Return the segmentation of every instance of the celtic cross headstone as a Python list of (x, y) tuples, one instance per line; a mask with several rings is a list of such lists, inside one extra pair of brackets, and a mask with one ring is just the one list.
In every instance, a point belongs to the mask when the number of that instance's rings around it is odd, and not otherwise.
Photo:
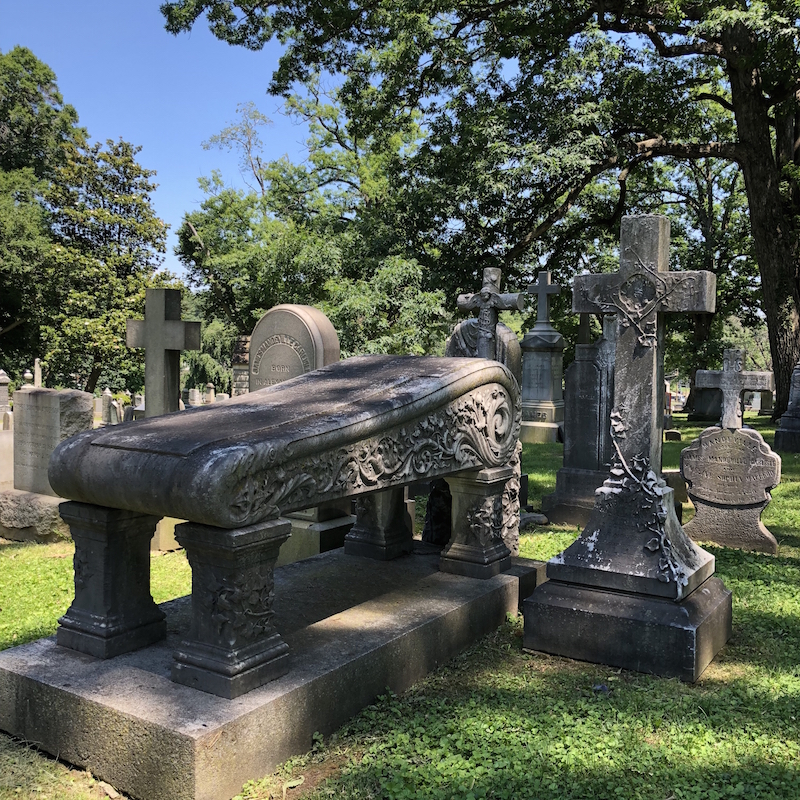
[(715, 311), (715, 276), (709, 272), (668, 272), (669, 220), (656, 216), (637, 216), (622, 219), (619, 273), (576, 276), (573, 287), (573, 312), (617, 315), (614, 403), (610, 421), (613, 451), (610, 471), (603, 485), (597, 489), (595, 507), (579, 539), (548, 563), (548, 580), (525, 603), (525, 646), (580, 659), (695, 680), (730, 635), (730, 594), (718, 579), (712, 579), (715, 558), (695, 545), (682, 529), (673, 509), (672, 492), (660, 477), (662, 433), (664, 313)]

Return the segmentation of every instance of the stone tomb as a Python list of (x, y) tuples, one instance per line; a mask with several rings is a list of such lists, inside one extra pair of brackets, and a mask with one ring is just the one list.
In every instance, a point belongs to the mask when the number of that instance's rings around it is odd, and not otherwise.
[(731, 635), (731, 592), (714, 576), (714, 557), (694, 544), (681, 527), (673, 508), (673, 492), (660, 477), (662, 434), (664, 312), (713, 312), (715, 305), (715, 275), (706, 271), (669, 273), (669, 220), (663, 217), (639, 216), (621, 220), (620, 273), (576, 276), (573, 289), (573, 311), (617, 315), (614, 400), (611, 422), (613, 457), (608, 476), (598, 491), (590, 519), (577, 541), (547, 564), (548, 579), (524, 603), (524, 644), (526, 648), (695, 682)]
[(521, 347), (523, 356), (522, 405), (523, 420), (521, 431), (521, 441), (530, 443), (543, 442), (557, 442), (561, 437), (560, 433), (564, 420), (564, 404), (562, 384), (564, 340), (560, 333), (551, 325), (549, 317), (549, 297), (559, 293), (561, 287), (551, 283), (551, 273), (547, 271), (538, 272), (537, 281), (528, 286), (527, 293), (538, 296), (537, 317), (534, 327), (522, 338)]
[[(388, 686), (400, 690), (501, 622), (518, 604), (524, 576), (535, 576), (535, 569), (510, 566), (500, 529), (500, 497), (511, 472), (506, 466), (517, 445), (520, 417), (518, 384), (503, 365), (487, 360), (373, 356), (351, 359), (272, 387), (205, 408), (81, 434), (55, 452), (49, 473), (55, 489), (75, 500), (62, 507), (76, 543), (75, 601), (60, 622), (58, 637), (0, 653), (0, 728), (33, 740), (140, 798), (224, 798), (292, 753), (308, 749), (313, 731), (329, 732)], [(456, 476), (453, 543), (447, 558), (411, 555), (394, 562), (377, 562), (334, 551), (273, 571), (278, 549), (289, 533), (285, 512), (348, 496), (361, 496), (436, 476)], [(166, 606), (170, 628), (149, 593), (147, 545), (158, 514), (190, 519), (178, 529), (193, 572), (191, 606)], [(288, 624), (278, 608), (295, 616)]]
[(614, 394), (614, 371), (616, 319), (610, 315), (603, 318), (603, 337), (594, 343), (578, 343), (575, 349), (575, 359), (566, 371), (565, 380), (564, 466), (557, 471), (555, 492), (542, 498), (542, 509), (550, 522), (582, 526), (586, 524), (595, 503), (595, 492), (603, 483), (607, 476), (613, 450), (610, 426), (610, 420)]
[[(329, 319), (319, 310), (311, 306), (284, 304), (272, 308), (261, 317), (248, 340), (249, 354), (249, 390), (255, 391), (266, 386), (275, 385), (308, 372), (339, 361), (340, 351), (338, 336)], [(351, 513), (350, 501), (337, 501), (294, 512), (287, 517), (292, 520), (292, 535), (281, 548), (277, 564), (282, 565), (342, 546), (356, 519)]]
[(771, 499), (769, 491), (780, 483), (781, 459), (769, 447), (757, 431), (741, 428), (741, 396), (744, 390), (771, 390), (775, 380), (771, 372), (743, 372), (744, 351), (729, 349), (724, 351), (724, 367), (722, 371), (698, 371), (696, 379), (700, 386), (718, 386), (723, 393), (722, 426), (708, 428), (681, 453), (681, 472), (687, 484), (688, 495), (696, 509), (695, 517), (683, 528), (694, 540), (709, 541), (721, 545), (777, 554), (777, 542), (760, 520), (761, 513)]

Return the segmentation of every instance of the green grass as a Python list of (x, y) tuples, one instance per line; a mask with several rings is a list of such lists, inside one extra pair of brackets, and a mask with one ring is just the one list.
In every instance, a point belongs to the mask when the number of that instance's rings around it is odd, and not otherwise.
[[(783, 480), (763, 518), (780, 543), (777, 557), (709, 547), (717, 559), (717, 574), (734, 593), (734, 637), (695, 685), (521, 651), (521, 620), (514, 619), (400, 697), (388, 693), (329, 739), (316, 738), (310, 753), (287, 762), (275, 774), (247, 785), (240, 796), (249, 800), (280, 798), (400, 800), (404, 798), (529, 798), (553, 800), (724, 800), (741, 797), (763, 800), (800, 799), (800, 485), (800, 457), (787, 455), (783, 460)], [(69, 601), (69, 544), (0, 547), (1, 647), (50, 632)], [(89, 777), (0, 735), (0, 798), (102, 797)], [(560, 445), (530, 445), (523, 452), (523, 468), (531, 472), (531, 503), (551, 489), (560, 460)], [(578, 531), (546, 526), (522, 536), (522, 554), (546, 560), (572, 542)], [(188, 589), (188, 570), (180, 554), (153, 558), (155, 592), (182, 594)], [(677, 415), (685, 440), (665, 447), (664, 466), (678, 467), (679, 452), (702, 428), (689, 426)], [(14, 587), (35, 585), (25, 596), (39, 611), (34, 616), (19, 600), (10, 621), (4, 614)], [(773, 434), (765, 418), (748, 419), (770, 442)]]

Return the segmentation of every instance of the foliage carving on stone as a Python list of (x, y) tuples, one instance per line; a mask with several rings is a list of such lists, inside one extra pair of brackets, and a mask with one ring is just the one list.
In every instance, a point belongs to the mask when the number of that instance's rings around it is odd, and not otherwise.
[(502, 496), (502, 539), (513, 556), (519, 556), (519, 531), (520, 509), (521, 502), (520, 493), (521, 461), (522, 443), (518, 442), (512, 458), (509, 464), (513, 471), (513, 476), (506, 482)]
[(478, 541), (483, 548), (487, 548), (502, 541), (504, 529), (503, 510), (503, 499), (501, 495), (492, 495), (480, 499), (469, 508), (466, 513), (466, 519), (467, 525), (472, 534), (474, 540)]
[(200, 592), (193, 592), (193, 598), (198, 599), (205, 614), (211, 621), (220, 639), (229, 647), (245, 645), (266, 638), (274, 632), (272, 623), (273, 615), (274, 582), (272, 569), (261, 572), (252, 569), (240, 574), (228, 572), (221, 574), (213, 565), (200, 563), (192, 563), (193, 579), (202, 587)]
[(307, 507), (326, 498), (344, 497), (412, 482), (423, 477), (448, 474), (465, 469), (505, 465), (513, 456), (518, 440), (520, 421), (519, 407), (506, 389), (493, 383), (475, 390), (417, 421), (335, 450), (292, 460), (291, 445), (285, 448), (280, 459), (274, 450), (260, 457), (253, 451), (244, 451), (233, 472), (231, 509), (242, 523), (278, 517), (286, 510)]

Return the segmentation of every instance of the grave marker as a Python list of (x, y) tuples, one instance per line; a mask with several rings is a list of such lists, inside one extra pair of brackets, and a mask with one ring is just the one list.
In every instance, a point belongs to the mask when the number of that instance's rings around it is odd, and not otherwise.
[(565, 656), (695, 681), (731, 634), (731, 593), (714, 577), (714, 557), (697, 547), (681, 528), (673, 509), (672, 492), (660, 478), (663, 387), (663, 314), (686, 312), (714, 312), (715, 275), (706, 271), (669, 273), (669, 221), (661, 216), (624, 217), (621, 224), (620, 271), (614, 274), (576, 276), (573, 291), (573, 311), (617, 315), (614, 408), (611, 415), (613, 459), (608, 477), (597, 491), (595, 507), (579, 539), (548, 563), (548, 580), (525, 601), (525, 647)]
[(549, 317), (549, 298), (560, 293), (561, 286), (551, 283), (551, 272), (540, 271), (536, 282), (529, 285), (527, 292), (538, 297), (537, 318), (533, 329), (526, 334), (521, 343), (523, 359), (522, 402), (523, 419), (520, 437), (523, 442), (554, 442), (559, 440), (559, 429), (563, 427), (564, 415), (563, 382), (563, 360), (564, 340), (560, 333), (551, 325)]
[(153, 417), (179, 410), (180, 388), (180, 351), (185, 350), (200, 350), (201, 322), (181, 321), (181, 291), (176, 289), (148, 289), (146, 293), (145, 320), (127, 320), (127, 347), (145, 349), (145, 375), (146, 417)]

